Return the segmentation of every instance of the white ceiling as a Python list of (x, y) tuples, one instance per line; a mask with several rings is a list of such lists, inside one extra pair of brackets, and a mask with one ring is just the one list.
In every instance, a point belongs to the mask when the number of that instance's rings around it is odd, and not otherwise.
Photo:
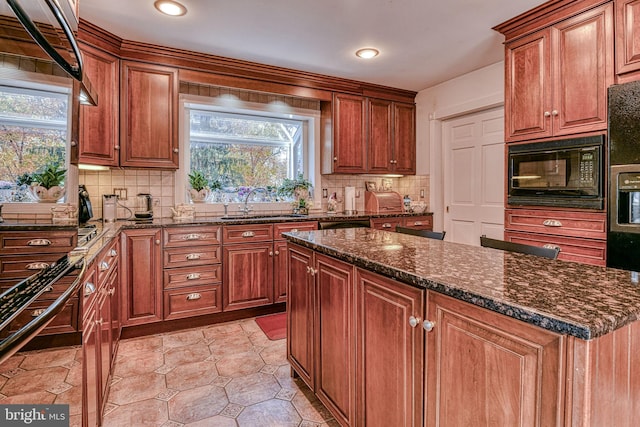
[[(418, 91), (499, 61), (503, 58), (502, 35), (492, 31), (492, 27), (540, 4), (542, 0), (224, 0), (180, 0), (189, 10), (184, 17), (167, 17), (155, 11), (152, 0), (80, 0), (80, 16), (122, 38), (217, 55), (399, 88)], [(382, 52), (377, 58), (366, 61), (356, 57), (353, 52), (362, 47), (376, 47)]]

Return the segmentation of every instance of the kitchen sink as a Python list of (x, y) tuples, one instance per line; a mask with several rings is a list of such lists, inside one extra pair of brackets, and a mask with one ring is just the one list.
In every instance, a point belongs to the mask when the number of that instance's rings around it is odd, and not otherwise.
[(254, 215), (228, 215), (220, 217), (221, 220), (228, 220), (257, 219), (261, 219), (284, 218), (305, 218), (309, 215), (297, 214), (256, 214)]

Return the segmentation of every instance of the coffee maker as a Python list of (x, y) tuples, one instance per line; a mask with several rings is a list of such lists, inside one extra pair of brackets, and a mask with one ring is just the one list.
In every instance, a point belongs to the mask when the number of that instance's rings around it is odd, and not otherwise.
[(151, 194), (145, 193), (141, 193), (137, 195), (136, 203), (136, 207), (134, 213), (135, 218), (141, 220), (152, 220), (153, 216), (153, 199)]
[(84, 224), (90, 220), (93, 216), (92, 208), (91, 203), (88, 192), (85, 186), (81, 184), (79, 187), (78, 217), (79, 224)]

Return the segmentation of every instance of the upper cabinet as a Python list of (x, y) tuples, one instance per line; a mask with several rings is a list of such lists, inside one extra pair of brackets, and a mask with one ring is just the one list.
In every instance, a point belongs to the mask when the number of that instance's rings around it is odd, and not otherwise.
[[(616, 26), (616, 73), (621, 74), (640, 71), (640, 0), (615, 0)], [(633, 80), (637, 80), (639, 76), (634, 76)]]
[(614, 83), (614, 37), (613, 24), (614, 20), (613, 5), (609, 3), (586, 11), (520, 38), (516, 38), (506, 43), (505, 114), (507, 141), (526, 140), (604, 130), (607, 126), (607, 87)]
[(99, 101), (97, 106), (80, 106), (80, 134), (78, 148), (78, 159), (79, 163), (118, 167), (119, 163), (119, 137), (118, 133), (119, 89), (119, 61), (117, 57), (105, 52), (82, 44), (82, 50), (85, 71), (99, 95)]
[(123, 60), (121, 70), (120, 113), (120, 135), (121, 147), (120, 166), (127, 167), (178, 169), (178, 131), (177, 120), (179, 85), (177, 69), (167, 67)]
[(325, 145), (323, 155), (332, 161), (323, 162), (323, 173), (340, 173), (415, 174), (416, 167), (415, 108), (414, 104), (398, 102), (382, 99), (370, 98), (354, 95), (334, 94), (332, 110), (332, 141)]

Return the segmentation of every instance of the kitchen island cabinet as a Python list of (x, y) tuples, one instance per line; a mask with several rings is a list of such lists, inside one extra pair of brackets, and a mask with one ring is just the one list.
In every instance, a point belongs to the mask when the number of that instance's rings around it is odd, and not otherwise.
[[(369, 288), (381, 294), (394, 288), (424, 292), (425, 312), (412, 314), (405, 321), (420, 327), (425, 341), (424, 360), (414, 359), (407, 369), (417, 369), (424, 377), (424, 391), (411, 394), (412, 404), (425, 412), (416, 424), (402, 421), (400, 425), (466, 425), (478, 423), (490, 425), (600, 426), (607, 425), (631, 426), (640, 416), (640, 388), (638, 367), (640, 363), (640, 289), (630, 272), (466, 245), (371, 229), (356, 229), (293, 233), (285, 234), (292, 247), (290, 254), (306, 251), (308, 257), (330, 256), (336, 263), (348, 263), (356, 267), (356, 277), (383, 278), (374, 280)], [(359, 364), (355, 372), (357, 408), (375, 387), (363, 388), (363, 363), (387, 356), (399, 360), (398, 346), (378, 346), (378, 353), (367, 356), (367, 337), (403, 336), (392, 316), (384, 316), (385, 322), (369, 322), (378, 330), (363, 332), (361, 317), (356, 317), (355, 340)], [(349, 308), (353, 314), (363, 297), (361, 282), (354, 305)], [(391, 413), (399, 403), (389, 397), (385, 409)], [(360, 411), (356, 418), (345, 425), (361, 425)], [(408, 310), (397, 309), (398, 319), (410, 314)], [(289, 286), (293, 295), (294, 287), (304, 283), (292, 281)], [(336, 334), (315, 329), (315, 335)], [(351, 348), (342, 347), (346, 359)], [(394, 299), (386, 297), (386, 305)], [(407, 381), (397, 381), (407, 387)], [(367, 419), (367, 425), (376, 425)]]

